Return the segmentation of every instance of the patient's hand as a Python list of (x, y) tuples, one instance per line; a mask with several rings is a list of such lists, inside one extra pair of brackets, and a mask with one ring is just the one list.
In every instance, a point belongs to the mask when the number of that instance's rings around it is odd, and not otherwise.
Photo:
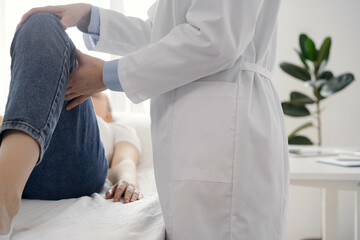
[(119, 202), (122, 195), (124, 196), (124, 203), (133, 202), (142, 198), (142, 194), (140, 194), (137, 188), (137, 164), (140, 154), (136, 147), (132, 143), (126, 142), (121, 141), (115, 144), (114, 150), (114, 154), (110, 166), (108, 175), (108, 179), (114, 184), (106, 193), (106, 199), (111, 199), (112, 197), (114, 202)]
[(120, 202), (121, 195), (122, 196), (124, 196), (124, 204), (135, 201), (139, 200), (144, 197), (143, 196), (138, 190), (135, 184), (132, 184), (125, 180), (121, 180), (116, 184), (111, 187), (106, 193), (106, 196), (105, 194), (106, 199), (111, 199), (112, 197), (114, 202)]

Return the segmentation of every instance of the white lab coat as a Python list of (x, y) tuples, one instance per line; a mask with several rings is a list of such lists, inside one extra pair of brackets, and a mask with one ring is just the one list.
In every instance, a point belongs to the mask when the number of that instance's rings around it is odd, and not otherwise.
[(276, 48), (276, 35), (277, 17), (280, 0), (159, 0), (149, 11), (150, 20), (144, 21), (100, 8), (100, 39), (94, 50), (125, 56), (119, 61), (118, 76), (126, 94), (135, 104), (151, 98), (152, 135), (156, 181), (167, 232), (167, 239), (182, 240), (236, 240), (275, 240), (284, 239), (288, 201), (289, 171), (286, 136), (281, 106), (271, 80)]

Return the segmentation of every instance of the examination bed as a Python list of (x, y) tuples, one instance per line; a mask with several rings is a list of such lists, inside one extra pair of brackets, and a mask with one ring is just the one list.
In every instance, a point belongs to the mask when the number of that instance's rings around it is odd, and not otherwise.
[(117, 114), (116, 119), (134, 128), (137, 132), (142, 144), (142, 154), (138, 166), (138, 182), (140, 191), (144, 194), (144, 198), (138, 201), (129, 204), (117, 203), (104, 199), (105, 191), (111, 186), (110, 182), (106, 182), (102, 192), (99, 194), (94, 194), (90, 197), (85, 197), (56, 201), (22, 200), (21, 208), (13, 222), (14, 232), (12, 240), (37, 240), (41, 239), (52, 240), (105, 240), (122, 239), (131, 240), (135, 239), (148, 240), (161, 240), (165, 239), (165, 230), (155, 184), (152, 160), (152, 155), (150, 135), (150, 122), (149, 118), (141, 114)]

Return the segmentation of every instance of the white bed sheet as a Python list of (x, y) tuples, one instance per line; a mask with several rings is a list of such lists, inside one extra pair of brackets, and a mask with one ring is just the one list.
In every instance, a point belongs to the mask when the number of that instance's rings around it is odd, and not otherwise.
[(165, 239), (165, 229), (156, 189), (153, 170), (151, 144), (150, 138), (149, 121), (146, 117), (139, 115), (126, 116), (122, 121), (134, 127), (138, 133), (143, 146), (142, 155), (138, 167), (138, 182), (140, 191), (144, 194), (144, 198), (138, 201), (129, 204), (117, 203), (113, 203), (112, 200), (105, 200), (104, 195), (105, 191), (111, 186), (110, 182), (106, 182), (102, 192), (88, 197), (55, 201), (26, 200), (22, 200), (21, 208), (13, 223), (14, 231), (13, 240), (37, 240), (41, 239), (52, 240), (108, 240), (119, 239), (134, 240), (138, 239), (147, 240), (161, 240)]

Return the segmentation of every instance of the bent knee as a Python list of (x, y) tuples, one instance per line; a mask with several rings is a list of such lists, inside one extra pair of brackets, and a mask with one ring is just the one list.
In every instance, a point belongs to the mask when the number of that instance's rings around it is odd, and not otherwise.
[(50, 13), (44, 12), (39, 12), (30, 16), (26, 22), (33, 22), (44, 23), (48, 21), (55, 21), (53, 20), (59, 21), (59, 19), (54, 15)]
[(42, 12), (31, 15), (23, 25), (19, 28), (14, 37), (11, 49), (11, 54), (15, 48), (25, 45), (28, 49), (32, 46), (37, 46), (54, 43), (54, 44), (58, 44), (61, 42), (68, 42), (69, 39), (59, 20), (55, 15), (48, 13)]
[(64, 31), (62, 27), (58, 18), (54, 15), (49, 13), (41, 12), (31, 15), (23, 25), (18, 29), (19, 35), (25, 36), (26, 37), (37, 38), (41, 38), (51, 34), (55, 31), (59, 32), (60, 31)]
[(32, 27), (46, 29), (47, 26), (53, 26), (54, 24), (57, 26), (61, 26), (59, 19), (54, 15), (49, 13), (43, 12), (38, 12), (40, 13), (36, 13), (30, 16), (26, 22), (25, 21), (24, 25), (28, 25)]

